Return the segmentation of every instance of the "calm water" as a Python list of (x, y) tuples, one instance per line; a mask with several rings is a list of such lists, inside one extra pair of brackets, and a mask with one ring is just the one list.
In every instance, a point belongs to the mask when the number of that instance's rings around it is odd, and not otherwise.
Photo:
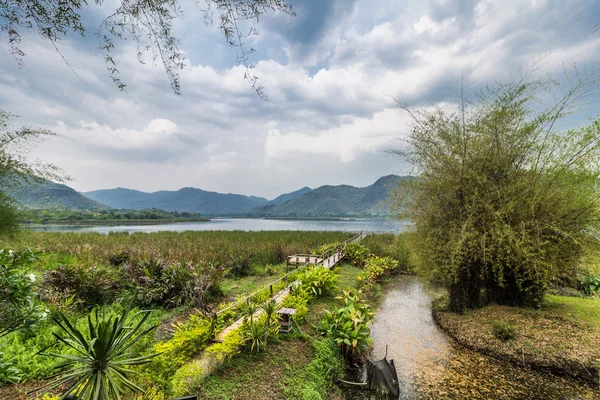
[(230, 231), (236, 230), (251, 231), (297, 230), (306, 231), (339, 231), (358, 232), (362, 231), (369, 232), (399, 232), (405, 230), (407, 222), (388, 219), (315, 220), (292, 220), (239, 218), (231, 219), (214, 219), (208, 222), (186, 222), (166, 224), (146, 225), (115, 225), (107, 226), (51, 225), (32, 227), (30, 229), (38, 231), (61, 232), (98, 232), (102, 233), (115, 232), (131, 232), (184, 231), (223, 230)]
[[(514, 366), (463, 348), (456, 344), (437, 327), (431, 315), (431, 299), (415, 277), (400, 277), (386, 294), (384, 301), (378, 309), (371, 328), (373, 343), (371, 358), (377, 361), (385, 356), (387, 347), (388, 359), (394, 359), (400, 383), (402, 400), (417, 399), (491, 399), (563, 400), (600, 399), (600, 392), (596, 389), (569, 379)], [(364, 400), (378, 398), (373, 393), (344, 387), (344, 399)]]

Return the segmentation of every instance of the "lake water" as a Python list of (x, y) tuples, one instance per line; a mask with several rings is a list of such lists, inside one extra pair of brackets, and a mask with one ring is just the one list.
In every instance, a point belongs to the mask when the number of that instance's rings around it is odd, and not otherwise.
[(184, 231), (224, 230), (229, 231), (237, 230), (248, 231), (274, 231), (283, 230), (316, 231), (335, 231), (358, 232), (362, 231), (379, 233), (386, 232), (400, 232), (406, 229), (408, 222), (389, 219), (305, 220), (263, 219), (237, 218), (220, 218), (205, 222), (186, 222), (150, 225), (121, 225), (99, 226), (63, 225), (47, 225), (30, 227), (30, 230), (54, 232), (98, 232), (102, 233), (115, 232), (129, 232)]

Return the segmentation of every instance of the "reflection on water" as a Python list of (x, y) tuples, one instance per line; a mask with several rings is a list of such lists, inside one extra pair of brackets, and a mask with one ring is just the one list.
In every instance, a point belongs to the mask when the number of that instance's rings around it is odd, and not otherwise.
[(102, 233), (115, 232), (129, 232), (186, 231), (224, 230), (229, 231), (237, 230), (248, 231), (267, 231), (288, 230), (311, 231), (382, 232), (399, 232), (405, 230), (408, 223), (404, 221), (398, 221), (390, 219), (354, 219), (332, 220), (286, 220), (280, 219), (221, 218), (203, 222), (187, 222), (151, 225), (125, 225), (107, 226), (49, 225), (32, 227), (31, 230), (57, 232), (98, 232)]
[[(431, 301), (415, 277), (401, 277), (393, 289), (387, 293), (384, 301), (378, 310), (371, 329), (374, 347), (371, 354), (372, 359), (384, 358), (388, 344), (388, 359), (393, 359), (396, 365), (401, 387), (401, 399), (561, 399), (600, 399), (600, 391), (572, 380), (513, 366), (465, 349), (457, 345), (435, 326), (431, 313)], [(373, 395), (360, 390), (344, 388), (344, 399), (371, 399)]]

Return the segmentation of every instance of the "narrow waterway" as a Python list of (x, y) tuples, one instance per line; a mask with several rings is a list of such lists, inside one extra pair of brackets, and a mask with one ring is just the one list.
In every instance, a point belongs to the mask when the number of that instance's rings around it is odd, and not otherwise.
[[(388, 359), (393, 359), (396, 365), (401, 389), (401, 399), (554, 399), (560, 400), (581, 399), (600, 399), (600, 391), (572, 380), (517, 367), (465, 349), (457, 345), (440, 330), (433, 320), (431, 312), (431, 299), (415, 277), (400, 277), (386, 294), (385, 299), (378, 309), (371, 328), (373, 343), (371, 359), (378, 360), (385, 356), (387, 344)], [(361, 400), (375, 398), (373, 394), (355, 389), (344, 388), (344, 398)]]

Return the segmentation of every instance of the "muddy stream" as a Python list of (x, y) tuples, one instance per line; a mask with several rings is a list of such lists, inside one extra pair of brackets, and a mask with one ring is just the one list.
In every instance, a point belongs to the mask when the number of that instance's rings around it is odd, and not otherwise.
[[(431, 312), (431, 299), (415, 277), (400, 277), (386, 293), (384, 300), (378, 309), (371, 328), (373, 343), (370, 359), (378, 360), (384, 357), (388, 345), (388, 359), (394, 359), (399, 379), (401, 392), (400, 399), (587, 399), (600, 399), (600, 391), (572, 380), (518, 367), (465, 349), (457, 345), (439, 329), (433, 320)], [(374, 394), (354, 388), (342, 387), (344, 399), (366, 400), (378, 398)], [(363, 378), (365, 371), (349, 378), (356, 381)]]

